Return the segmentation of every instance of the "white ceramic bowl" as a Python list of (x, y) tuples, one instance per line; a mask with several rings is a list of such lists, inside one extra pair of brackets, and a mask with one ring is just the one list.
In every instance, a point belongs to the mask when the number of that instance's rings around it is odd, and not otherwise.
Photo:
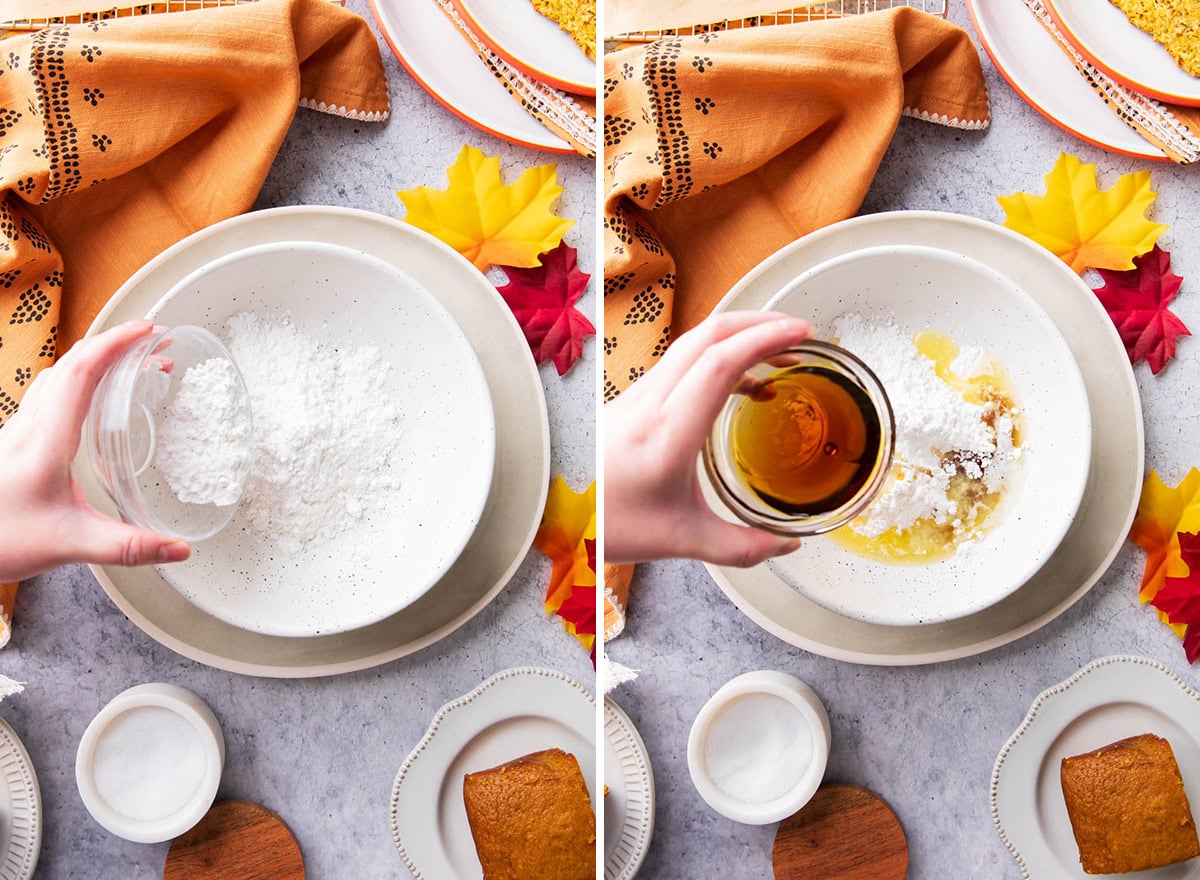
[[(727, 682), (703, 706), (691, 728), (687, 751), (688, 766), (694, 785), (707, 804), (723, 816), (742, 823), (760, 825), (779, 821), (801, 809), (811, 798), (822, 782), (830, 749), (830, 726), (827, 713), (819, 698), (808, 685), (787, 673), (771, 670), (760, 670), (743, 674)], [(733, 797), (715, 780), (706, 760), (706, 745), (715, 721), (726, 711), (737, 711), (736, 701), (750, 696), (764, 696), (780, 700), (797, 710), (811, 746), (812, 759), (795, 784), (786, 793), (767, 801), (755, 803)], [(747, 738), (761, 732), (746, 730)]]
[[(100, 825), (117, 836), (139, 843), (151, 843), (169, 840), (192, 828), (210, 808), (217, 793), (224, 763), (224, 739), (217, 719), (204, 701), (187, 689), (167, 683), (149, 683), (132, 687), (115, 696), (97, 715), (85, 730), (77, 752), (76, 781), (85, 807)], [(187, 799), (172, 797), (171, 811), (152, 816), (144, 804), (138, 807), (148, 811), (135, 818), (109, 801), (116, 783), (110, 778), (99, 779), (107, 770), (98, 768), (98, 755), (104, 751), (106, 739), (123, 734), (129, 759), (139, 754), (149, 764), (135, 769), (141, 786), (164, 788), (168, 783), (167, 777), (154, 775), (148, 767), (161, 767), (166, 760), (186, 749), (197, 759), (196, 775), (189, 780), (195, 786)], [(139, 723), (138, 712), (170, 713), (182, 722), (179, 729), (191, 732), (170, 741), (160, 741), (146, 734), (154, 731), (154, 727)], [(118, 744), (110, 744), (113, 750), (122, 749)]]
[[(858, 250), (815, 266), (779, 292), (765, 307), (810, 319), (819, 337), (830, 335), (833, 320), (851, 311), (876, 320), (891, 316), (902, 331), (913, 334), (928, 329), (948, 334), (960, 347), (978, 347), (989, 353), (1006, 369), (1021, 413), (1022, 453), (1016, 473), (982, 538), (966, 551), (930, 564), (895, 564), (864, 558), (822, 538), (808, 539), (797, 552), (767, 563), (781, 579), (810, 599), (846, 617), (882, 625), (909, 626), (956, 619), (992, 606), (1024, 584), (1049, 558), (1074, 521), (1086, 485), (1091, 457), (1091, 417), (1085, 386), (1068, 345), (1053, 322), (1021, 287), (996, 271), (963, 255), (928, 247), (895, 245)], [(871, 352), (854, 352), (870, 366)]]
[(455, 562), (474, 533), (490, 493), (495, 455), (495, 424), (489, 385), (469, 340), (443, 306), (411, 277), (379, 258), (345, 247), (309, 241), (285, 241), (248, 248), (215, 260), (178, 282), (150, 312), (159, 323), (198, 325), (227, 338), (227, 318), (242, 311), (272, 317), (285, 316), (307, 337), (343, 351), (373, 346), (389, 365), (387, 402), (399, 411), (401, 442), (391, 453), (388, 467), (401, 486), (377, 496), (378, 505), (338, 537), (293, 550), (254, 529), (242, 509), (218, 536), (197, 547), (188, 561), (159, 568), (161, 575), (184, 597), (213, 616), (240, 628), (275, 636), (308, 637), (352, 630), (386, 619), (423, 596)]

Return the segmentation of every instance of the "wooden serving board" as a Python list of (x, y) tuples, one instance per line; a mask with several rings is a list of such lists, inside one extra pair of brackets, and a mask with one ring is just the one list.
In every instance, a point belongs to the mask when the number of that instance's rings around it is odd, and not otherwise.
[(807, 805), (797, 813), (783, 820), (777, 830), (772, 853), (775, 880), (904, 880), (907, 874), (908, 856), (906, 839), (902, 826), (889, 805), (877, 795), (861, 787), (847, 784), (829, 784), (821, 787)]
[(163, 880), (305, 880), (303, 859), (299, 846), (287, 825), (274, 813), (255, 803), (237, 800), (218, 801), (196, 826), (172, 842), (164, 865)]

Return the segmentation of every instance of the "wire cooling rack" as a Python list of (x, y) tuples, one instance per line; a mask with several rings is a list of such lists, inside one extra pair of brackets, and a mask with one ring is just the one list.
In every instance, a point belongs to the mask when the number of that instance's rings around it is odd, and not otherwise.
[[(59, 25), (87, 23), (125, 17), (216, 8), (251, 2), (256, 0), (156, 0), (156, 2), (123, 4), (102, 9), (41, 17), (6, 19), (0, 16), (0, 32), (26, 32)], [(343, 6), (345, 0), (330, 0)]]
[(647, 42), (670, 36), (687, 35), (762, 26), (789, 24), (850, 16), (903, 6), (912, 7), (944, 18), (947, 14), (949, 0), (826, 0), (767, 14), (738, 19), (729, 19), (677, 28), (629, 32), (606, 37), (609, 42)]

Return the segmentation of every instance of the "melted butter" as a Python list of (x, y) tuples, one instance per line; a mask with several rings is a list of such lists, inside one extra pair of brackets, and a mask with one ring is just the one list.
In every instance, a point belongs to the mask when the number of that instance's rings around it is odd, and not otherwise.
[[(950, 480), (946, 496), (967, 514), (952, 521), (937, 523), (931, 518), (920, 519), (903, 530), (893, 528), (876, 537), (867, 537), (854, 529), (865, 522), (865, 514), (825, 536), (836, 545), (863, 557), (896, 564), (926, 564), (951, 557), (963, 543), (980, 539), (994, 523), (993, 515), (1003, 499), (1003, 492), (988, 492), (982, 478), (971, 478), (960, 468)], [(1020, 447), (1020, 420), (1009, 378), (1002, 365), (990, 358), (967, 379), (959, 376), (951, 369), (961, 350), (948, 334), (927, 330), (914, 336), (914, 345), (918, 353), (930, 360), (939, 379), (970, 403), (989, 406), (984, 419), (992, 428), (999, 417), (1007, 414), (1013, 420), (1013, 447)], [(895, 480), (905, 464), (895, 463), (889, 480)], [(953, 461), (954, 451), (950, 450), (946, 457)], [(889, 491), (886, 483), (882, 492)]]

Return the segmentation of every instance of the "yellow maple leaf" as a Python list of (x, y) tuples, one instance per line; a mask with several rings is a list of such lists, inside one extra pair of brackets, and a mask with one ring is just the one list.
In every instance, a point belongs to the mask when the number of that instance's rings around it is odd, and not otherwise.
[[(1193, 467), (1176, 488), (1167, 487), (1155, 470), (1145, 480), (1136, 515), (1130, 531), (1130, 539), (1147, 553), (1139, 597), (1143, 603), (1152, 600), (1165, 583), (1167, 577), (1185, 577), (1189, 573), (1187, 564), (1181, 559), (1178, 532), (1200, 532), (1200, 471)], [(1170, 625), (1182, 639), (1186, 626), (1169, 624), (1165, 614), (1158, 612), (1159, 620)]]
[(448, 190), (436, 190), (423, 186), (396, 192), (407, 208), (405, 221), (432, 234), (458, 251), (482, 271), (492, 265), (530, 268), (539, 265), (539, 255), (555, 248), (574, 222), (552, 214), (551, 207), (563, 190), (556, 182), (556, 165), (552, 163), (526, 169), (514, 183), (506, 186), (501, 180), (499, 158), (486, 156), (479, 149), (464, 145), (454, 163), (447, 170)]
[(1076, 156), (1061, 153), (1052, 171), (1045, 177), (1047, 188), (1045, 197), (1021, 192), (997, 198), (1007, 215), (1003, 225), (1038, 242), (1061, 258), (1077, 273), (1089, 268), (1120, 270), (1134, 269), (1132, 259), (1149, 251), (1167, 226), (1149, 221), (1145, 215), (1156, 197), (1155, 191), (1150, 188), (1150, 174), (1146, 170), (1122, 175), (1110, 190), (1099, 191), (1096, 181), (1096, 164), (1083, 164)]
[(590, 565), (585, 540), (594, 540), (596, 535), (596, 485), (594, 481), (583, 493), (575, 493), (560, 474), (551, 485), (541, 525), (534, 539), (535, 546), (552, 560), (552, 572), (545, 605), (547, 613), (555, 613), (571, 594), (574, 586), (592, 586), (596, 585), (595, 572)]

